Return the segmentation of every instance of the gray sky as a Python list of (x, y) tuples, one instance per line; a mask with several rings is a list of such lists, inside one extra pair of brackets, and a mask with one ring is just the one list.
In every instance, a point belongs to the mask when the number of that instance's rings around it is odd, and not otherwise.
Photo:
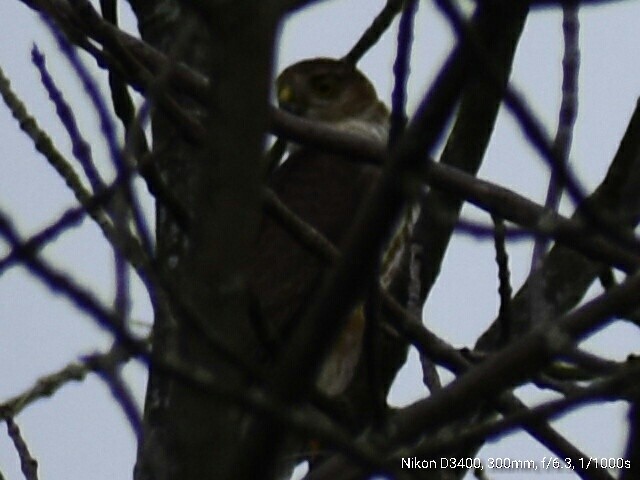
[[(579, 108), (571, 164), (588, 190), (599, 183), (614, 153), (640, 92), (640, 45), (637, 40), (640, 3), (627, 1), (581, 11), (581, 62)], [(39, 464), (41, 478), (72, 480), (130, 478), (135, 456), (135, 438), (102, 381), (92, 376), (83, 383), (66, 386), (53, 397), (32, 405), (16, 418)], [(29, 388), (39, 377), (54, 371), (82, 355), (106, 348), (110, 340), (95, 325), (20, 269), (11, 269), (0, 278), (0, 402)], [(70, 152), (69, 143), (40, 84), (36, 70), (30, 63), (30, 49), (34, 42), (46, 53), (49, 68), (73, 105), (82, 128), (103, 171), (108, 172), (108, 159), (94, 113), (65, 59), (58, 55), (47, 32), (32, 12), (16, 0), (0, 2), (0, 65), (30, 110), (66, 155)], [(433, 330), (457, 346), (470, 346), (498, 312), (493, 245), (461, 236), (452, 243), (438, 283), (425, 309), (425, 320)], [(13, 215), (22, 234), (32, 234), (49, 223), (75, 202), (64, 184), (23, 135), (5, 108), (0, 107), (0, 207)], [(370, 0), (320, 1), (316, 7), (288, 19), (280, 40), (278, 69), (306, 57), (344, 55), (385, 2)], [(512, 84), (522, 93), (553, 135), (560, 98), (562, 44), (559, 9), (533, 12), (518, 50)], [(511, 116), (502, 112), (480, 176), (502, 184), (542, 203), (548, 175), (542, 161), (528, 147)], [(86, 220), (81, 227), (67, 233), (45, 251), (46, 258), (73, 275), (109, 304), (113, 296), (111, 253), (97, 228)], [(620, 457), (625, 439), (623, 425), (625, 409), (615, 405), (604, 405), (562, 418), (555, 425), (589, 454), (600, 457)], [(450, 29), (426, 2), (420, 2), (410, 84), (410, 108), (414, 108), (452, 44)], [(394, 27), (359, 65), (372, 79), (383, 99), (388, 103), (393, 80), (391, 72), (395, 42)], [(639, 333), (621, 324), (588, 342), (590, 348), (617, 360), (638, 349)], [(525, 435), (515, 435), (483, 448), (479, 457), (501, 456), (517, 460), (540, 459), (548, 453)], [(390, 399), (401, 406), (426, 394), (415, 354), (400, 374)], [(530, 243), (522, 242), (509, 247), (513, 284), (516, 289), (526, 276), (530, 260)], [(0, 469), (7, 479), (21, 478), (17, 456), (4, 432), (0, 436)], [(144, 370), (135, 364), (126, 368), (126, 376), (141, 405), (146, 381)], [(142, 287), (136, 285), (134, 318), (150, 323), (152, 315)], [(494, 472), (510, 479), (539, 478), (535, 474)], [(526, 388), (524, 394), (533, 402), (550, 396)], [(468, 207), (465, 214), (488, 222), (488, 216)], [(463, 290), (464, 298), (450, 295)], [(0, 255), (7, 249), (0, 243)]]

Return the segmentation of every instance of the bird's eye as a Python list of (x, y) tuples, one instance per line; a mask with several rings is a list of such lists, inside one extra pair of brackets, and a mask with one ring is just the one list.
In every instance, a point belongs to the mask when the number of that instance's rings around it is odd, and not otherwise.
[(337, 92), (338, 83), (336, 76), (326, 74), (322, 74), (311, 77), (310, 81), (312, 89), (321, 96), (325, 97), (329, 97), (334, 96)]

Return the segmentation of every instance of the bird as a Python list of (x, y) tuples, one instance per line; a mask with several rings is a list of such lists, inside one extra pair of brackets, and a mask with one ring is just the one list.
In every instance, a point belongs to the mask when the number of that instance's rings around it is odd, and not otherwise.
[[(290, 210), (338, 247), (342, 246), (359, 210), (362, 206), (380, 174), (379, 167), (354, 161), (342, 155), (294, 144), (289, 149), (289, 155), (270, 175), (268, 186)], [(276, 94), (279, 107), (292, 114), (379, 142), (386, 142), (389, 130), (389, 111), (380, 99), (371, 81), (356, 67), (342, 60), (327, 58), (314, 58), (301, 61), (286, 68), (276, 79)], [(301, 244), (297, 237), (269, 215), (264, 215), (248, 276), (250, 293), (256, 300), (259, 321), (277, 352), (286, 342), (317, 288), (327, 264), (319, 255)], [(316, 382), (317, 389), (329, 397), (335, 397), (347, 390), (360, 360), (366, 320), (363, 306), (359, 305), (350, 313), (343, 329), (320, 367)]]

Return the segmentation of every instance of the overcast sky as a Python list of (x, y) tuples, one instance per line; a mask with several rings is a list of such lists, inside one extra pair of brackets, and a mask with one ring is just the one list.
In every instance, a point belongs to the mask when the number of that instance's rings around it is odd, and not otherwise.
[[(581, 60), (579, 110), (571, 162), (582, 183), (590, 190), (599, 183), (617, 147), (640, 92), (640, 43), (638, 39), (639, 2), (625, 1), (602, 7), (586, 7), (581, 13)], [(133, 434), (102, 382), (93, 376), (81, 384), (69, 384), (50, 399), (39, 401), (16, 418), (39, 464), (40, 478), (73, 480), (130, 478), (136, 450)], [(107, 348), (110, 337), (20, 269), (14, 268), (0, 277), (0, 403), (30, 387), (40, 376), (53, 372), (82, 355)], [(34, 41), (47, 56), (48, 66), (73, 105), (80, 124), (103, 171), (108, 172), (108, 159), (95, 116), (65, 59), (60, 56), (38, 18), (17, 0), (0, 1), (0, 65), (30, 110), (66, 155), (71, 149), (29, 59)], [(450, 245), (441, 276), (424, 311), (428, 326), (457, 346), (470, 346), (496, 315), (498, 304), (493, 244), (460, 236)], [(73, 197), (53, 170), (36, 152), (4, 107), (0, 105), (0, 208), (12, 214), (23, 236), (38, 231), (75, 203)], [(287, 20), (279, 42), (278, 70), (295, 61), (314, 56), (343, 56), (385, 3), (380, 0), (335, 0), (324, 2)], [(560, 96), (562, 41), (559, 9), (532, 12), (517, 52), (512, 84), (523, 93), (552, 136), (555, 128)], [(502, 113), (480, 174), (542, 203), (548, 175), (543, 163), (527, 145), (511, 116)], [(73, 275), (108, 304), (113, 299), (112, 262), (110, 251), (97, 228), (87, 221), (45, 249), (46, 258)], [(600, 457), (620, 457), (625, 440), (623, 405), (604, 405), (562, 418), (555, 425), (589, 454)], [(420, 2), (410, 82), (410, 107), (414, 109), (452, 45), (450, 29), (427, 2)], [(395, 27), (361, 60), (360, 67), (373, 81), (381, 97), (389, 103), (395, 42)], [(589, 347), (618, 360), (636, 350), (640, 339), (636, 330), (617, 324), (589, 343)], [(499, 456), (518, 460), (539, 459), (548, 453), (525, 435), (515, 435), (483, 448), (480, 457)], [(410, 364), (401, 372), (390, 399), (401, 406), (425, 395), (417, 360), (412, 353)], [(518, 288), (527, 274), (531, 247), (527, 241), (509, 246), (513, 285)], [(15, 451), (4, 433), (0, 432), (0, 470), (7, 479), (22, 478)], [(144, 369), (133, 363), (125, 372), (141, 406), (146, 382)], [(149, 323), (153, 317), (143, 289), (136, 284), (134, 318)], [(500, 478), (519, 479), (540, 478), (532, 474), (510, 472)], [(487, 222), (487, 215), (465, 208), (465, 214)], [(549, 397), (526, 388), (527, 399)], [(0, 254), (5, 255), (6, 247), (0, 243)], [(95, 71), (104, 87), (102, 72)]]

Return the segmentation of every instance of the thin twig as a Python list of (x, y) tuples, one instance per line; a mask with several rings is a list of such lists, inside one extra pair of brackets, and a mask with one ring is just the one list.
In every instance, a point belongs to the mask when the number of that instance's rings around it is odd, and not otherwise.
[(503, 344), (506, 344), (511, 335), (511, 319), (510, 310), (512, 291), (510, 281), (509, 260), (505, 240), (505, 229), (504, 222), (499, 216), (492, 216), (495, 227), (494, 243), (496, 252), (496, 262), (498, 266), (499, 291), (500, 304), (498, 316), (498, 321), (501, 326), (501, 339)]
[[(129, 141), (125, 149), (132, 152), (134, 157), (138, 159), (149, 153), (149, 149), (143, 129), (143, 125), (135, 121), (135, 107), (126, 83), (115, 71), (109, 71), (109, 84), (111, 91), (112, 104), (116, 114), (121, 121), (125, 129), (125, 135), (127, 139), (132, 138), (136, 139), (132, 149)], [(116, 27), (118, 26), (117, 4), (117, 0), (100, 0), (100, 5), (104, 20)]]
[(15, 422), (13, 416), (8, 416), (5, 420), (9, 436), (12, 440), (19, 457), (21, 468), (26, 480), (37, 480), (38, 476), (37, 472), (38, 462), (33, 457), (30, 452), (27, 444), (22, 435), (18, 426)]
[(364, 55), (380, 38), (389, 27), (395, 17), (401, 9), (404, 0), (387, 0), (387, 2), (381, 11), (376, 17), (372, 23), (361, 36), (357, 42), (347, 54), (342, 59), (348, 63), (355, 65)]
[[(579, 61), (580, 57), (578, 40), (579, 36), (578, 4), (563, 5), (563, 24), (564, 44), (562, 94), (561, 103), (556, 134), (553, 144), (553, 148), (560, 161), (564, 164), (568, 163), (575, 123), (577, 116), (578, 88)], [(557, 172), (554, 168), (551, 172), (545, 203), (545, 207), (553, 211), (557, 211), (564, 186), (561, 182)], [(531, 268), (531, 274), (536, 269), (542, 257), (546, 252), (548, 245), (548, 240), (543, 238), (537, 238), (533, 249)]]
[[(119, 359), (114, 359), (108, 356), (100, 355), (93, 355), (84, 358), (84, 363), (101, 377), (108, 386), (114, 399), (120, 406), (136, 436), (138, 442), (142, 442), (143, 434), (142, 415), (138, 408), (132, 393), (124, 381), (121, 376)], [(117, 345), (113, 345), (112, 350), (118, 350)]]
[(394, 86), (392, 94), (392, 104), (390, 120), (389, 146), (391, 147), (395, 144), (405, 127), (407, 120), (406, 109), (407, 89), (407, 85), (410, 69), (410, 63), (413, 39), (414, 20), (418, 5), (417, 0), (407, 0), (404, 5), (399, 24), (396, 55), (393, 69), (394, 75)]
[[(85, 361), (76, 362), (70, 363), (59, 370), (41, 377), (30, 387), (21, 393), (3, 402), (0, 406), (0, 420), (6, 420), (7, 417), (16, 416), (20, 413), (27, 407), (39, 400), (53, 396), (59, 389), (71, 382), (80, 382), (84, 380), (86, 376), (97, 368), (99, 362), (90, 364)], [(103, 357), (101, 361), (108, 361), (114, 363), (121, 363), (128, 360), (129, 356), (123, 355), (121, 351), (115, 352), (113, 349), (106, 353), (92, 355), (93, 358)]]
[(95, 165), (92, 157), (91, 148), (87, 141), (83, 138), (76, 121), (73, 111), (64, 98), (63, 94), (57, 87), (46, 66), (45, 58), (36, 45), (32, 46), (32, 61), (37, 68), (40, 74), (42, 83), (47, 91), (50, 98), (56, 109), (59, 118), (64, 126), (67, 133), (72, 144), (72, 152), (82, 167), (94, 193), (100, 192), (104, 187), (104, 183)]
[[(28, 135), (35, 147), (47, 160), (62, 178), (73, 193), (80, 204), (86, 205), (90, 202), (91, 194), (85, 187), (71, 165), (60, 153), (55, 147), (50, 137), (39, 126), (36, 121), (28, 112), (24, 104), (11, 89), (10, 82), (0, 68), (0, 92), (5, 103), (9, 108), (13, 116), (19, 123), (21, 129)], [(92, 209), (88, 211), (103, 231), (113, 232), (112, 222), (102, 210)]]
[(53, 22), (43, 15), (42, 19), (54, 36), (58, 45), (80, 79), (87, 94), (92, 103), (100, 121), (100, 128), (106, 141), (111, 159), (116, 169), (118, 177), (122, 182), (123, 192), (131, 213), (142, 247), (149, 256), (153, 256), (153, 243), (151, 234), (143, 213), (138, 199), (129, 180), (129, 173), (133, 168), (124, 157), (119, 145), (114, 124), (105, 101), (97, 85), (80, 59), (73, 45), (67, 41), (63, 34)]
[[(557, 161), (563, 166), (567, 165), (571, 148), (571, 144), (577, 113), (579, 57), (578, 32), (579, 32), (578, 5), (563, 5), (563, 24), (564, 44), (562, 97), (556, 134), (552, 147), (557, 157)], [(532, 324), (545, 320), (547, 308), (547, 301), (544, 297), (544, 279), (540, 276), (533, 276), (534, 272), (538, 269), (549, 246), (548, 238), (537, 236), (535, 240), (531, 261), (530, 272), (532, 276), (530, 314)], [(552, 168), (544, 207), (557, 213), (564, 186), (563, 177), (557, 168)]]

